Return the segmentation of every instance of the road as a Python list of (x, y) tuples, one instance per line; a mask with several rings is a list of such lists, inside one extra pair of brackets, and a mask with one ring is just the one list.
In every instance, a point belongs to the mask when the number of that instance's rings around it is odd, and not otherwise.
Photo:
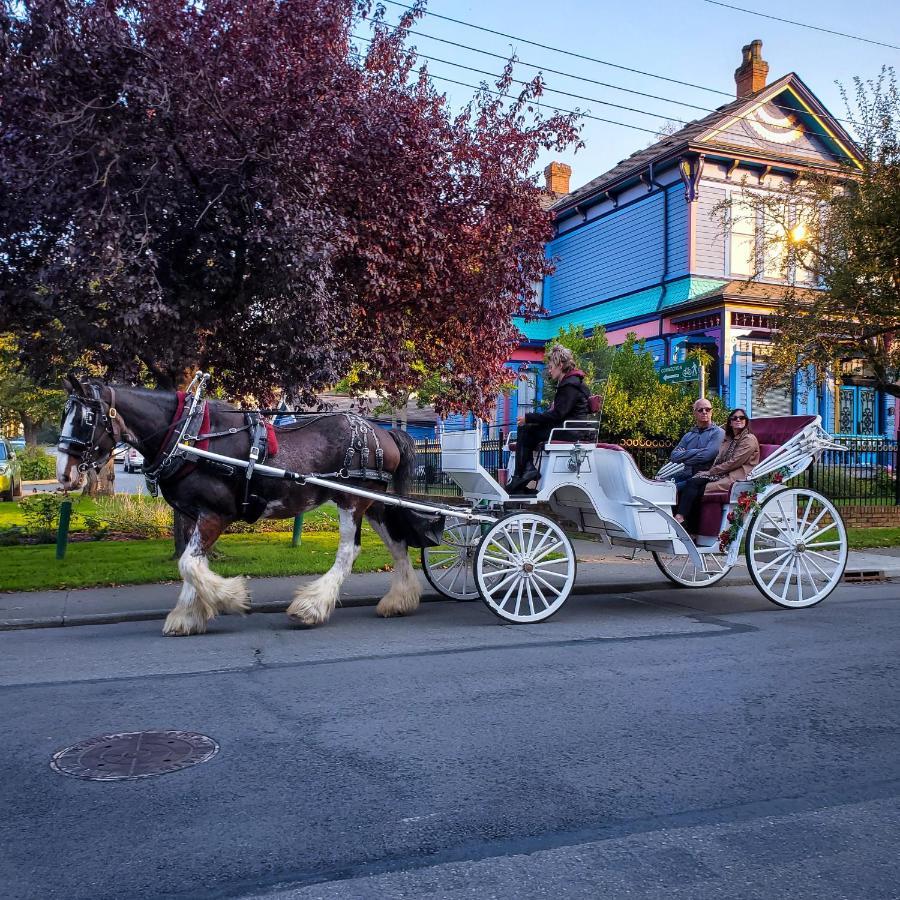
[[(843, 585), (825, 604), (808, 611), (778, 611), (748, 587), (572, 597), (558, 617), (538, 626), (503, 626), (479, 604), (430, 603), (410, 619), (377, 621), (371, 608), (339, 610), (329, 625), (312, 631), (293, 627), (279, 614), (220, 620), (206, 637), (163, 639), (155, 622), (0, 633), (0, 896), (22, 898), (276, 897), (281, 898), (817, 898), (898, 898), (900, 870), (896, 849), (900, 819), (900, 603), (897, 585)], [(48, 766), (53, 752), (94, 735), (145, 729), (183, 729), (210, 735), (222, 748), (211, 761), (179, 772), (131, 782), (93, 782), (57, 775)]]

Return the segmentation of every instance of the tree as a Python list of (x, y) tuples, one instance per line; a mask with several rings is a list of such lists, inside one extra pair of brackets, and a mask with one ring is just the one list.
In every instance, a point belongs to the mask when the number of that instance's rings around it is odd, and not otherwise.
[[(546, 354), (558, 342), (575, 353), (577, 367), (585, 372), (586, 382), (591, 391), (603, 397), (600, 430), (604, 437), (614, 439), (648, 439), (677, 440), (694, 424), (690, 408), (697, 396), (697, 387), (692, 384), (661, 384), (652, 355), (646, 348), (644, 340), (631, 333), (620, 346), (610, 348), (604, 328), (598, 327), (587, 337), (582, 326), (568, 326), (546, 345)], [(711, 397), (714, 421), (725, 421), (726, 409), (719, 397)], [(551, 402), (555, 393), (555, 384), (548, 378), (544, 385), (544, 401)]]
[(539, 305), (532, 287), (550, 270), (542, 249), (552, 230), (531, 171), (541, 148), (561, 150), (577, 139), (574, 116), (543, 117), (535, 104), (543, 89), (539, 78), (511, 97), (512, 62), (493, 90), (485, 87), (455, 116), (403, 40), (421, 5), (390, 30), (376, 10), (369, 49), (361, 55), (351, 36), (369, 20), (368, 3), (349, 0), (211, 0), (202, 4), (171, 0), (4, 0), (0, 17), (0, 178), (6, 188), (0, 197), (0, 327), (23, 326), (22, 350), (34, 366), (49, 350), (72, 359), (90, 349), (110, 375), (135, 378), (142, 367), (158, 385), (172, 386), (194, 365), (210, 371), (232, 396), (251, 394), (266, 402), (278, 387), (308, 403), (314, 390), (338, 382), (358, 360), (366, 360), (356, 390), (382, 389), (399, 397), (417, 386), (421, 371), (447, 372), (443, 408), (486, 408), (504, 377), (503, 363), (518, 340), (510, 315), (535, 315)]
[(811, 171), (782, 190), (765, 194), (747, 193), (749, 214), (764, 222), (764, 233), (752, 282), (765, 272), (779, 274), (788, 284), (776, 313), (773, 349), (762, 383), (768, 388), (801, 371), (809, 382), (823, 380), (830, 375), (840, 377), (842, 361), (862, 360), (880, 390), (900, 398), (900, 92), (893, 69), (884, 69), (876, 81), (855, 80), (855, 103), (844, 94), (849, 118), (855, 122), (863, 170), (824, 174)]
[(41, 426), (50, 421), (60, 419), (66, 395), (61, 391), (43, 388), (30, 377), (21, 364), (16, 341), (13, 335), (0, 333), (0, 421), (8, 425), (12, 419), (21, 422), (27, 444), (36, 445), (38, 432)]

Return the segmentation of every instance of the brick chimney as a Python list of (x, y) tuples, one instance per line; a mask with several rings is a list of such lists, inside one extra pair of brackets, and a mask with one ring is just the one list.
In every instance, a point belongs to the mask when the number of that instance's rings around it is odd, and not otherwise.
[(571, 167), (564, 163), (554, 161), (547, 165), (544, 171), (546, 191), (559, 195), (567, 195), (570, 191), (570, 178), (572, 171)]
[(757, 39), (742, 48), (743, 59), (739, 68), (735, 70), (736, 96), (740, 99), (765, 88), (769, 67), (768, 63), (761, 56), (762, 40)]

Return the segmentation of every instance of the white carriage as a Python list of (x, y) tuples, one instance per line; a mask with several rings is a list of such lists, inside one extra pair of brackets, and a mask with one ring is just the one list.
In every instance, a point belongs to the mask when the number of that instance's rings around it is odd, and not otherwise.
[[(761, 459), (746, 482), (736, 483), (729, 493), (707, 493), (702, 500), (699, 533), (695, 541), (673, 517), (677, 491), (673, 482), (644, 476), (629, 453), (617, 445), (598, 442), (596, 421), (567, 422), (552, 432), (541, 453), (539, 486), (535, 495), (511, 497), (480, 463), (481, 434), (478, 430), (444, 432), (441, 442), (443, 471), (459, 485), (470, 506), (447, 520), (442, 545), (423, 550), (423, 567), (430, 583), (445, 596), (457, 599), (481, 599), (499, 617), (510, 622), (542, 622), (557, 612), (567, 600), (576, 578), (576, 553), (564, 528), (597, 536), (610, 546), (648, 550), (664, 575), (677, 586), (702, 587), (721, 581), (736, 564), (742, 545), (753, 584), (775, 605), (792, 608), (810, 607), (827, 597), (841, 580), (847, 559), (847, 536), (838, 511), (826, 497), (811, 489), (790, 484), (827, 449), (841, 449), (823, 429), (818, 415), (754, 419), (751, 425), (760, 443)], [(736, 512), (744, 517), (728, 545), (720, 542), (720, 534), (729, 528)]]

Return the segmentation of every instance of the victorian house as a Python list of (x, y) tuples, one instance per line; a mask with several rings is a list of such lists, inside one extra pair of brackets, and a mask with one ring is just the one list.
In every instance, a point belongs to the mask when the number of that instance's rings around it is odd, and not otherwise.
[[(533, 322), (516, 321), (525, 339), (508, 366), (521, 375), (518, 396), (499, 399), (497, 423), (514, 421), (518, 407), (529, 407), (541, 390), (543, 346), (566, 326), (605, 327), (611, 344), (620, 344), (631, 331), (644, 339), (659, 366), (679, 362), (691, 348), (702, 347), (714, 358), (707, 389), (720, 393), (729, 406), (745, 406), (753, 416), (816, 412), (830, 431), (845, 434), (896, 434), (894, 399), (879, 394), (862, 373), (845, 372), (841, 381), (810, 392), (799, 377), (763, 395), (757, 384), (766, 363), (773, 331), (772, 313), (785, 287), (780, 259), (760, 263), (761, 244), (768, 225), (745, 201), (746, 191), (772, 191), (809, 170), (859, 169), (858, 151), (849, 135), (794, 72), (767, 83), (768, 65), (761, 56), (762, 42), (757, 40), (743, 48), (743, 60), (735, 73), (736, 99), (631, 156), (579, 188), (569, 191), (570, 167), (552, 162), (545, 171), (547, 192), (554, 198), (555, 236), (546, 249), (557, 269), (542, 285), (546, 316)], [(802, 271), (792, 273), (795, 281), (815, 288)]]

